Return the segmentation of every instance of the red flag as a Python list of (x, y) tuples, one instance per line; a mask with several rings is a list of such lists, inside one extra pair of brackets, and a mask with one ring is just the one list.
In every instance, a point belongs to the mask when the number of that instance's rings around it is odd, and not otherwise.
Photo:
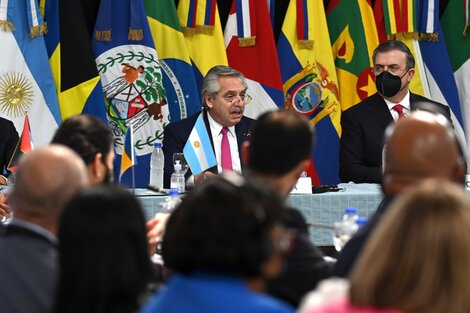
[(7, 169), (12, 172), (16, 172), (18, 163), (22, 155), (32, 150), (33, 150), (33, 143), (32, 143), (30, 127), (28, 116), (26, 114), (24, 121), (24, 125), (22, 133), (19, 141), (17, 145), (10, 161), (8, 165)]
[(252, 101), (245, 107), (245, 115), (256, 119), (263, 112), (284, 107), (284, 101), (281, 75), (275, 42), (266, 1), (252, 0), (233, 0), (231, 9), (224, 32), (228, 62), (230, 66), (242, 72), (247, 79), (248, 87), (247, 93), (252, 97)]

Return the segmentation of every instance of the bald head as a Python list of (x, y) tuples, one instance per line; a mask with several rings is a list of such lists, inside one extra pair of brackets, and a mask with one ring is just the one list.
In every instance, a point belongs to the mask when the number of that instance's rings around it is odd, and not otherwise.
[(40, 226), (49, 228), (49, 224), (56, 225), (60, 214), (64, 205), (75, 192), (87, 184), (87, 173), (85, 165), (79, 156), (67, 147), (59, 145), (51, 145), (31, 152), (23, 158), (18, 168), (15, 186), (11, 195), (11, 202), (14, 212), (16, 218), (22, 219), (41, 224)]
[(461, 183), (464, 173), (464, 169), (456, 138), (450, 125), (444, 116), (422, 111), (416, 111), (406, 118), (400, 119), (386, 130), (386, 141), (384, 162), (383, 188), (386, 195), (395, 195), (424, 178), (442, 178)]

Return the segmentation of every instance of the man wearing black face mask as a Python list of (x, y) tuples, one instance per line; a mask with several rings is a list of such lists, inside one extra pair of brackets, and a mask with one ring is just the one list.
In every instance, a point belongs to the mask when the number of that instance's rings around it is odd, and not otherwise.
[[(446, 106), (410, 92), (409, 85), (415, 73), (415, 61), (410, 49), (402, 42), (395, 39), (381, 43), (375, 50), (373, 56), (373, 73), (375, 77), (377, 92), (344, 112), (341, 117), (342, 135), (340, 145), (340, 177), (343, 182), (368, 183), (381, 183), (382, 177), (382, 161), (383, 139), (386, 126), (416, 109), (422, 109), (442, 114), (451, 120), (450, 109)], [(420, 103), (426, 103), (424, 108)]]

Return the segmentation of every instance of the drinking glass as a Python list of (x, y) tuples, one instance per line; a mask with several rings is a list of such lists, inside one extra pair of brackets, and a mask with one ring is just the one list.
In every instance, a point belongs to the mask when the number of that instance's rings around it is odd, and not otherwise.
[(180, 164), (181, 164), (181, 168), (183, 173), (183, 175), (185, 175), (188, 169), (188, 164), (185, 158), (183, 153), (174, 153), (173, 156), (173, 165), (177, 163), (176, 162), (178, 159)]

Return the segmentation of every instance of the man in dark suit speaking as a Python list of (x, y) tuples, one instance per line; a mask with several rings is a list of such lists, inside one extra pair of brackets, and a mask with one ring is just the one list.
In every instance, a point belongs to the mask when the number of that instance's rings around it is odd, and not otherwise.
[(247, 84), (243, 74), (232, 68), (225, 66), (216, 66), (209, 70), (204, 80), (202, 91), (202, 111), (188, 118), (168, 124), (164, 129), (163, 149), (165, 158), (164, 177), (164, 185), (167, 189), (170, 184), (170, 177), (174, 170), (173, 165), (173, 154), (182, 152), (199, 114), (203, 114), (203, 118), (218, 164), (206, 171), (193, 176), (189, 168), (186, 177), (189, 184), (196, 184), (203, 180), (205, 176), (216, 174), (224, 170), (242, 171), (241, 152), (242, 144), (250, 134), (250, 129), (254, 120), (243, 116), (245, 106), (251, 99), (247, 93)]
[(10, 161), (16, 147), (19, 139), (18, 134), (13, 123), (6, 119), (0, 117), (0, 185), (7, 185), (8, 183), (7, 175), (2, 175), (6, 169)]
[(402, 116), (406, 116), (415, 109), (421, 109), (443, 114), (451, 121), (450, 109), (446, 106), (410, 92), (409, 85), (415, 73), (415, 60), (410, 50), (402, 41), (392, 40), (381, 43), (375, 50), (373, 56), (374, 67), (373, 72), (376, 82), (377, 92), (349, 109), (343, 112), (341, 119), (342, 133), (340, 144), (340, 177), (343, 182), (368, 183), (380, 183), (382, 178), (382, 161), (383, 139), (385, 130), (388, 125)]

